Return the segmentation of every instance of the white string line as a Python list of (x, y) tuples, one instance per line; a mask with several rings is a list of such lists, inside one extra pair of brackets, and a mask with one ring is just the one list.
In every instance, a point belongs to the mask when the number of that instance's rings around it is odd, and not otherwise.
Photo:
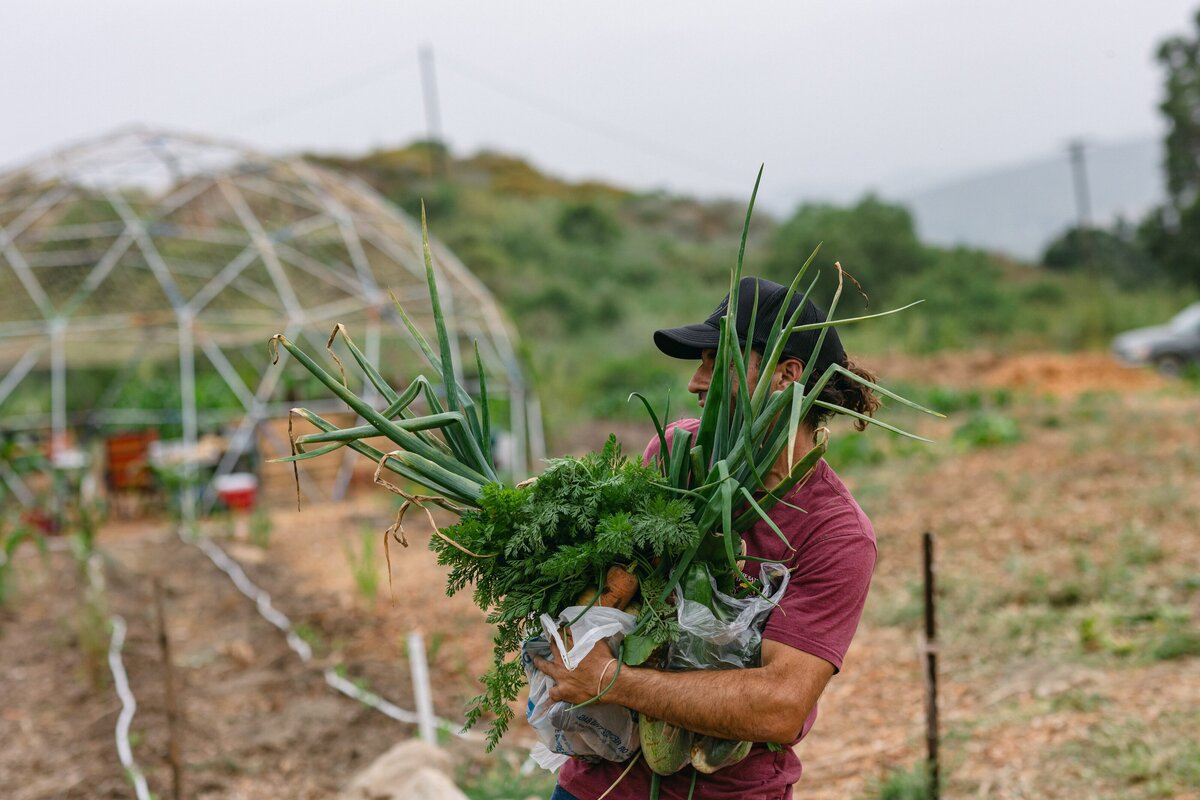
[[(312, 650), (308, 643), (297, 635), (288, 617), (274, 607), (269, 594), (251, 581), (239, 564), (209, 539), (198, 537), (190, 541), (180, 528), (179, 533), (181, 540), (197, 547), (223, 572), (230, 578), (238, 590), (254, 602), (259, 612), (265, 619), (284, 633), (288, 644), (303, 662), (308, 663), (312, 658)], [(409, 724), (419, 724), (420, 718), (416, 713), (399, 707), (377, 694), (357, 685), (338, 674), (333, 667), (324, 669), (324, 679), (329, 686), (343, 694), (364, 704), (395, 720)], [(462, 726), (435, 716), (435, 725), (463, 739), (482, 740), (483, 736), (470, 732), (462, 732)]]
[(137, 706), (135, 698), (129, 686), (127, 676), (120, 655), (127, 629), (125, 619), (119, 615), (113, 615), (111, 619), (112, 632), (108, 657), (108, 661), (116, 690), (122, 706), (115, 730), (115, 735), (119, 759), (133, 783), (138, 800), (151, 800), (151, 796), (144, 776), (133, 759), (132, 749), (129, 737), (129, 731)]

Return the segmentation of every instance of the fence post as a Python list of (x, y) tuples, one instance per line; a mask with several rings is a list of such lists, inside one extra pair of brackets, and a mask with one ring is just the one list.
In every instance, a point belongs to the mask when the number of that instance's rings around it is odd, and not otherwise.
[(934, 538), (932, 532), (924, 532), (923, 538), (924, 610), (925, 631), (923, 648), (926, 695), (926, 735), (928, 754), (929, 796), (932, 800), (938, 800), (940, 794), (938, 713), (937, 692), (937, 656), (935, 607), (936, 603), (934, 553)]
[(159, 646), (164, 669), (166, 712), (168, 731), (168, 760), (172, 776), (172, 800), (182, 800), (182, 766), (178, 735), (178, 708), (175, 690), (174, 670), (163, 600), (163, 587), (160, 579), (155, 578), (153, 582), (154, 597), (159, 630)]

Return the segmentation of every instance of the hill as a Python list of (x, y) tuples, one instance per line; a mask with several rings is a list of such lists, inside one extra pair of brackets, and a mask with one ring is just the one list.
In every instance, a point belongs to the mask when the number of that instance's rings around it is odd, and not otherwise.
[[(522, 333), (525, 358), (539, 384), (551, 435), (567, 436), (571, 427), (593, 419), (641, 418), (643, 411), (624, 402), (630, 391), (643, 391), (661, 407), (670, 389), (676, 410), (691, 402), (681, 394), (693, 365), (664, 358), (651, 344), (654, 328), (703, 320), (726, 290), (746, 210), (741, 203), (633, 191), (599, 182), (575, 183), (546, 174), (524, 160), (491, 151), (460, 157), (418, 143), (357, 158), (312, 157), (330, 166), (355, 173), (409, 212), (418, 213), (423, 198), (432, 230), (490, 287)], [(1181, 299), (1157, 288), (1130, 293), (1097, 276), (1062, 276), (974, 248), (930, 246), (920, 240), (911, 214), (906, 209), (869, 196), (850, 206), (809, 203), (784, 220), (757, 211), (750, 229), (745, 271), (786, 282), (816, 245), (824, 243), (815, 267), (824, 273), (815, 298), (826, 304), (833, 290), (833, 263), (838, 260), (860, 285), (847, 289), (838, 313), (843, 316), (926, 300), (922, 308), (843, 333), (851, 352), (885, 353), (963, 349), (1070, 349), (1104, 347), (1114, 332), (1167, 318)], [(444, 163), (444, 179), (433, 174)]]
[[(969, 175), (917, 189), (894, 187), (884, 191), (912, 209), (921, 235), (930, 242), (946, 246), (964, 245), (1005, 252), (1022, 259), (1037, 259), (1049, 241), (1077, 222), (1070, 165), (1064, 148), (1063, 153), (1012, 166)], [(1116, 143), (1097, 143), (1086, 148), (1093, 222), (1105, 227), (1121, 218), (1136, 221), (1164, 200), (1161, 141), (1153, 137)]]

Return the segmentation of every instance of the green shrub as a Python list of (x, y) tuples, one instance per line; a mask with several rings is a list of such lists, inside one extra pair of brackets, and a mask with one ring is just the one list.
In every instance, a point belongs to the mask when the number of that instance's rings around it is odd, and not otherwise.
[(921, 762), (915, 765), (909, 770), (896, 770), (877, 783), (872, 789), (868, 796), (874, 800), (927, 800), (931, 795), (931, 784), (929, 771), (925, 763)]
[(830, 436), (826, 459), (838, 469), (854, 466), (867, 466), (882, 463), (887, 457), (885, 453), (866, 432), (848, 432), (842, 435)]
[[(844, 270), (858, 282), (874, 304), (891, 302), (894, 298), (892, 290), (901, 280), (923, 271), (930, 255), (918, 240), (912, 218), (907, 209), (868, 195), (851, 207), (841, 207), (830, 204), (804, 204), (773, 233), (770, 243), (770, 253), (767, 265), (768, 276), (780, 282), (788, 283), (814, 247), (823, 244), (814, 266), (821, 270), (822, 282), (815, 295), (826, 302), (836, 281), (834, 262), (840, 262)], [(844, 294), (842, 309), (846, 312), (861, 310), (867, 303), (851, 289)]]
[(602, 247), (610, 246), (620, 239), (622, 232), (620, 224), (610, 212), (592, 202), (574, 202), (566, 205), (558, 213), (556, 224), (556, 231), (561, 238), (569, 242), (587, 244)]
[(984, 411), (974, 414), (954, 431), (953, 439), (964, 447), (989, 447), (1013, 443), (1021, 440), (1022, 436), (1019, 426), (1013, 418), (996, 412)]

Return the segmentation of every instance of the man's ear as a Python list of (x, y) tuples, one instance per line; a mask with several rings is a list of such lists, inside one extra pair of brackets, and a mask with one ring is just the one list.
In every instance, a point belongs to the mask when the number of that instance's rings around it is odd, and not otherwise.
[(779, 388), (797, 381), (802, 377), (804, 369), (804, 364), (798, 359), (790, 358), (779, 363), (776, 370), (776, 377)]

